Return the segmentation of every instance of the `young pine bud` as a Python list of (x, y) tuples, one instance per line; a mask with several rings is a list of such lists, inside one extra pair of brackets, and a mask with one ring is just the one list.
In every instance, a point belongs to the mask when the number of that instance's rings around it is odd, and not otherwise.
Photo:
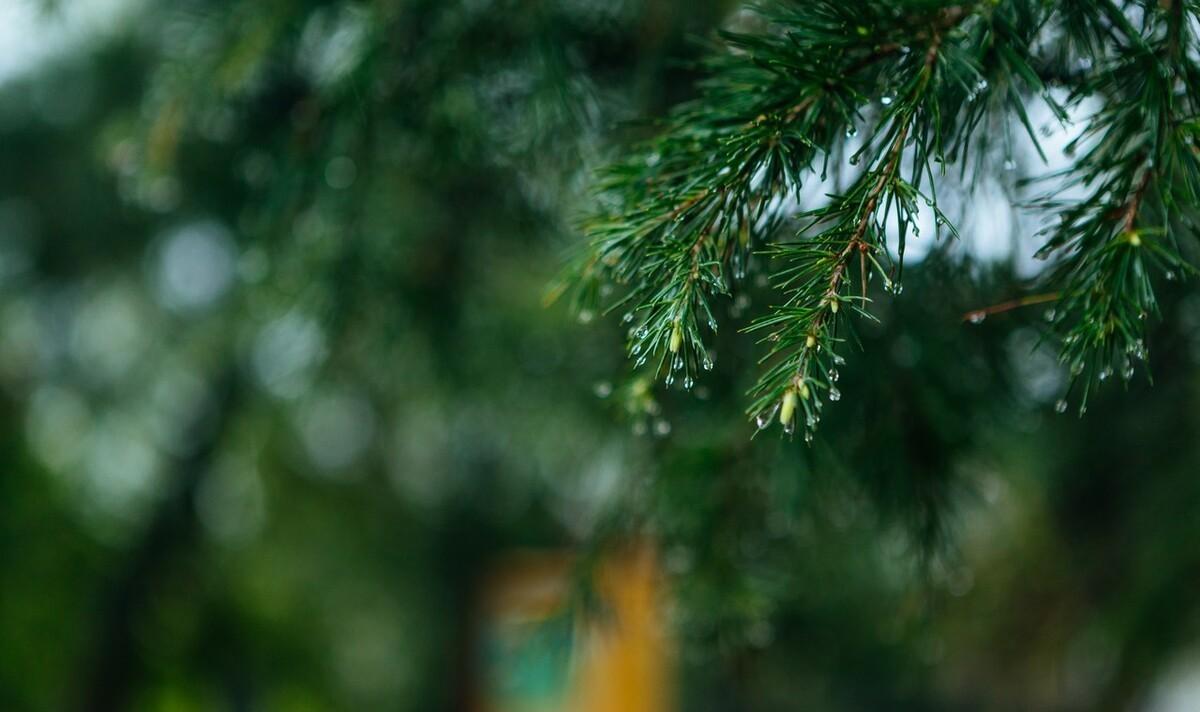
[(783, 398), (779, 417), (781, 425), (788, 427), (794, 418), (797, 401), (797, 395), (796, 391), (792, 389), (788, 389), (785, 393)]
[(817, 338), (811, 334), (806, 337), (806, 348), (811, 349), (815, 347), (817, 343)]
[(680, 323), (676, 321), (670, 338), (669, 349), (671, 353), (677, 353), (681, 347), (683, 335)]

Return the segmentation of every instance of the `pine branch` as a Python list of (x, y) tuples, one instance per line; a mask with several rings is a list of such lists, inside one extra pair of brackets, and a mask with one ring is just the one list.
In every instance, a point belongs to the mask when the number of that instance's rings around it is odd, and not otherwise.
[[(805, 438), (810, 440), (823, 406), (822, 392), (832, 401), (840, 400), (837, 366), (845, 360), (836, 353), (838, 319), (841, 301), (860, 303), (852, 309), (866, 315), (867, 260), (884, 272), (873, 255), (884, 250), (883, 229), (873, 221), (883, 201), (895, 203), (899, 221), (909, 222), (917, 211), (910, 198), (916, 190), (899, 179), (901, 160), (907, 142), (925, 102), (943, 38), (940, 30), (934, 30), (911, 93), (892, 102), (896, 108), (886, 125), (887, 149), (878, 159), (878, 167), (863, 174), (847, 194), (815, 214), (815, 222), (832, 225), (816, 237), (776, 250), (779, 256), (800, 262), (795, 272), (785, 272), (784, 286), (790, 294), (787, 303), (751, 327), (773, 331), (767, 339), (772, 345), (768, 358), (780, 359), (759, 382), (754, 392), (757, 397), (750, 409), (760, 429), (767, 427), (778, 412), (778, 420), (786, 433), (795, 431), (798, 407), (805, 419)], [(857, 254), (860, 262), (862, 297), (855, 298), (843, 293), (848, 291), (847, 269)], [(955, 12), (953, 16), (961, 19), (963, 13)]]
[[(749, 412), (762, 428), (777, 420), (789, 434), (801, 413), (810, 439), (825, 399), (840, 399), (836, 383), (854, 313), (871, 319), (869, 281), (878, 273), (886, 290), (899, 293), (907, 237), (917, 233), (918, 199), (929, 204), (938, 226), (957, 234), (937, 205), (936, 186), (949, 161), (959, 162), (965, 180), (969, 155), (979, 160), (971, 179), (985, 173), (982, 160), (996, 158), (988, 128), (1011, 116), (1041, 151), (1025, 102), (1040, 95), (1061, 120), (1067, 112), (1048, 96), (1051, 82), (1071, 82), (1071, 106), (1099, 97), (1104, 104), (1069, 151), (1084, 154), (1058, 177), (1087, 189), (1088, 199), (1071, 205), (1049, 196), (1033, 207), (1060, 216), (1039, 255), (1055, 258), (1042, 291), (1058, 295), (1051, 325), (1063, 342), (1062, 359), (1084, 392), (1114, 371), (1131, 376), (1130, 358), (1144, 357), (1145, 318), (1157, 312), (1154, 279), (1190, 269), (1178, 249), (1178, 235), (1196, 233), (1195, 207), (1200, 200), (1200, 68), (1196, 67), (1195, 6), (1181, 0), (1152, 4), (1103, 0), (1004, 0), (946, 5), (935, 0), (836, 2), (832, 0), (775, 0), (758, 10), (765, 26), (753, 34), (724, 33), (723, 46), (705, 64), (699, 97), (670, 113), (657, 136), (603, 173), (596, 215), (588, 223), (589, 246), (563, 283), (586, 318), (601, 308), (623, 310), (634, 367), (687, 387), (714, 361), (707, 342), (718, 327), (713, 301), (732, 294), (759, 252), (776, 258), (753, 268), (768, 269), (785, 299), (749, 327), (766, 334), (765, 371), (752, 391)], [(867, 140), (849, 155), (850, 166), (864, 165), (845, 191), (822, 206), (794, 206), (803, 182), (826, 171), (861, 125), (869, 128)], [(782, 227), (799, 218), (803, 224), (790, 240), (781, 240)], [(1025, 297), (997, 306), (1006, 309), (1035, 301)], [(894, 255), (885, 237), (892, 230), (898, 239)]]
[[(826, 1), (800, 7), (782, 4), (766, 15), (778, 32), (760, 36), (724, 34), (729, 50), (707, 62), (712, 78), (703, 84), (701, 98), (680, 108), (668, 120), (664, 134), (606, 172), (600, 200), (612, 205), (587, 225), (592, 245), (563, 286), (574, 288), (576, 302), (585, 318), (593, 314), (611, 285), (629, 288), (606, 309), (624, 309), (630, 327), (629, 350), (638, 367), (648, 365), (670, 385), (678, 372), (689, 387), (697, 371), (713, 364), (704, 337), (718, 328), (711, 298), (730, 295), (733, 284), (744, 277), (755, 247), (766, 244), (789, 214), (782, 206), (795, 194), (819, 157), (823, 177), (832, 151), (858, 119), (858, 111), (888, 68), (884, 61), (905, 55), (910, 44), (936, 36), (968, 14), (962, 6), (927, 8), (924, 14), (898, 23), (893, 5), (874, 1), (853, 9)], [(857, 31), (844, 32), (849, 22)]]
[[(1146, 360), (1145, 321), (1158, 312), (1154, 277), (1172, 278), (1176, 270), (1190, 271), (1170, 234), (1173, 206), (1194, 206), (1200, 169), (1190, 131), (1183, 129), (1197, 112), (1194, 68), (1185, 51), (1188, 41), (1184, 3), (1175, 2), (1146, 16), (1144, 35), (1116, 18), (1104, 3), (1090, 21), (1098, 26), (1120, 26), (1123, 46), (1109, 57), (1096, 57), (1105, 63), (1104, 71), (1079, 90), (1077, 99), (1099, 93), (1107, 94), (1105, 107), (1093, 117), (1079, 143), (1091, 141), (1091, 147), (1073, 166), (1067, 178), (1093, 188), (1086, 199), (1072, 206), (1044, 200), (1040, 207), (1058, 212), (1062, 219), (1039, 255), (1060, 255), (1060, 265), (1051, 272), (1051, 281), (1063, 285), (1061, 304), (1054, 312), (1053, 325), (1063, 342), (1060, 358), (1070, 371), (1074, 388), (1080, 391), (1080, 412), (1085, 412), (1090, 391), (1117, 371), (1126, 381), (1134, 375), (1136, 362)], [(1057, 409), (1066, 410), (1066, 400), (1061, 400)]]

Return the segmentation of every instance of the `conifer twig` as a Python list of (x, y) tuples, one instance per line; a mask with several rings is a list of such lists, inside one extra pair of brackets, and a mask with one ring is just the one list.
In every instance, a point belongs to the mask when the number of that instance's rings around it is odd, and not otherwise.
[[(886, 126), (887, 133), (893, 134), (877, 163), (878, 167), (863, 174), (853, 190), (816, 218), (833, 222), (828, 230), (810, 241), (801, 242), (795, 251), (802, 259), (810, 257), (808, 242), (834, 249), (825, 258), (817, 261), (812, 274), (795, 281), (790, 300), (771, 317), (760, 321), (755, 327), (769, 326), (775, 329), (769, 338), (774, 344), (771, 353), (783, 355), (782, 365), (790, 364), (789, 370), (780, 372), (780, 366), (770, 369), (757, 389), (759, 397), (752, 408), (762, 428), (766, 424), (762, 415), (778, 412), (780, 423), (787, 432), (793, 432), (798, 409), (804, 413), (807, 440), (812, 437), (812, 429), (818, 420), (821, 401), (818, 391), (823, 391), (832, 400), (839, 400), (837, 363), (841, 360), (835, 353), (834, 321), (838, 315), (850, 260), (859, 256), (863, 294), (858, 310), (865, 315), (867, 272), (865, 265), (871, 252), (880, 249), (877, 239), (869, 239), (869, 233), (877, 212), (886, 198), (892, 199), (903, 155), (934, 72), (943, 36), (940, 29), (933, 31), (915, 81)], [(817, 279), (821, 269), (827, 269), (823, 288), (814, 291), (810, 286)], [(830, 354), (830, 364), (813, 364), (823, 354)], [(834, 247), (845, 232), (844, 243)], [(802, 338), (794, 339), (789, 335), (798, 332)]]
[(962, 322), (979, 323), (989, 316), (1007, 312), (1019, 308), (1052, 302), (1058, 300), (1061, 296), (1056, 292), (1052, 292), (1027, 296), (1013, 299), (993, 305), (970, 311), (964, 314), (962, 318)]
[[(1047, 197), (1033, 206), (1060, 216), (1039, 255), (1053, 257), (1042, 293), (967, 312), (966, 321), (1057, 298), (1049, 326), (1062, 340), (1061, 358), (1086, 389), (1118, 367), (1127, 375), (1129, 357), (1144, 358), (1145, 318), (1158, 310), (1152, 277), (1190, 270), (1167, 227), (1198, 232), (1191, 207), (1200, 202), (1200, 74), (1196, 8), (1184, 2), (1140, 3), (1136, 25), (1120, 2), (995, 0), (948, 5), (906, 0), (767, 0), (755, 9), (765, 22), (752, 34), (723, 33), (724, 49), (707, 59), (698, 98), (679, 106), (664, 120), (661, 133), (603, 173), (598, 210), (588, 225), (589, 247), (565, 282), (582, 314), (600, 308), (623, 310), (634, 368), (690, 388), (699, 370), (713, 367), (709, 342), (719, 326), (713, 302), (741, 287), (757, 253), (771, 253), (770, 276), (785, 297), (744, 330), (763, 332), (767, 353), (748, 410), (762, 426), (777, 419), (789, 433), (801, 413), (810, 438), (824, 399), (839, 400), (836, 382), (851, 312), (870, 319), (870, 276), (878, 273), (886, 290), (899, 293), (907, 238), (918, 232), (918, 201), (927, 202), (939, 231), (957, 232), (938, 207), (935, 186), (947, 162), (958, 161), (967, 177), (967, 155), (994, 157), (987, 128), (1005, 111), (1042, 152), (1026, 103), (1038, 94), (1061, 120), (1068, 115), (1046, 86), (1068, 76), (1072, 90), (1068, 107), (1099, 98), (1102, 106), (1067, 152), (1081, 154), (1059, 177), (1087, 190), (1088, 198), (1075, 205)], [(812, 173), (822, 176), (861, 126), (868, 138), (850, 153), (849, 164), (865, 166), (844, 191), (820, 205), (794, 206), (801, 186)], [(786, 240), (781, 227), (801, 220), (796, 240)], [(897, 248), (890, 251), (886, 237), (894, 230)]]

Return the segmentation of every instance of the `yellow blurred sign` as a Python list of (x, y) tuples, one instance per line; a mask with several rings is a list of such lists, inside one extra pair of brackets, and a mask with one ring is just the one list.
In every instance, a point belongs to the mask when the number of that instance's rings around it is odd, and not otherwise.
[(661, 614), (661, 576), (652, 546), (642, 545), (603, 557), (594, 572), (594, 591), (602, 614), (587, 616), (570, 604), (573, 557), (562, 553), (524, 553), (512, 555), (499, 562), (484, 588), (476, 645), (477, 692), (474, 708), (479, 712), (666, 712), (670, 707), (670, 649)]

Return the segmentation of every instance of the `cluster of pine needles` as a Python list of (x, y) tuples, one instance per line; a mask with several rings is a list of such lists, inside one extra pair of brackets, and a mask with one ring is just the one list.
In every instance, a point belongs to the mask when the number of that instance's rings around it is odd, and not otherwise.
[[(1055, 300), (1049, 323), (1070, 379), (1061, 407), (1074, 398), (1082, 411), (1093, 388), (1115, 374), (1128, 380), (1146, 356), (1146, 323), (1157, 315), (1156, 283), (1192, 272), (1181, 243), (1193, 239), (1200, 172), (1197, 142), (1200, 75), (1197, 4), (1183, 0), (991, 0), (957, 3), (922, 0), (776, 0), (757, 7), (741, 31), (724, 33), (703, 64), (697, 95), (664, 118), (655, 135), (601, 172), (593, 216), (586, 222), (587, 245), (564, 281), (582, 313), (617, 313), (628, 329), (627, 349), (636, 371), (688, 389), (716, 361), (717, 300), (728, 299), (748, 278), (748, 264), (768, 273), (776, 299), (741, 328), (761, 340), (761, 374), (749, 394), (748, 413), (762, 429), (774, 424), (811, 440), (826, 402), (839, 400), (839, 370), (855, 342), (854, 323), (872, 315), (872, 282), (894, 296), (901, 291), (906, 241), (917, 235), (922, 204), (935, 215), (938, 232), (958, 233), (938, 204), (937, 187), (950, 172), (975, 176), (1012, 157), (994, 148), (994, 126), (1020, 126), (1041, 152), (1029, 112), (1031, 102), (1044, 102), (1061, 121), (1084, 105), (1095, 105), (1080, 136), (1065, 151), (1073, 159), (1054, 184), (1086, 196), (1069, 202), (1048, 193), (1031, 205), (1049, 224), (1038, 255), (1048, 261), (1035, 289)], [(801, 200), (801, 189), (811, 181), (824, 181), (831, 170), (850, 172), (839, 191), (813, 206)]]

